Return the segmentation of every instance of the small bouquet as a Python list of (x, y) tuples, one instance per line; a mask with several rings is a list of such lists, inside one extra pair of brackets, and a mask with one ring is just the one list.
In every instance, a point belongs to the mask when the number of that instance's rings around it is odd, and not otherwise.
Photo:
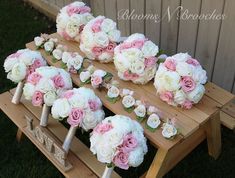
[(130, 167), (137, 167), (143, 162), (144, 156), (147, 152), (146, 138), (145, 138), (143, 133), (143, 129), (139, 123), (133, 120), (128, 117), (120, 115), (117, 115), (105, 118), (101, 123), (96, 126), (91, 134), (90, 141), (91, 142), (90, 149), (93, 154), (97, 155), (97, 159), (101, 162), (107, 164), (106, 168), (102, 177), (103, 178), (110, 178), (112, 171), (115, 166), (126, 170)]
[(121, 31), (117, 30), (116, 23), (110, 19), (106, 18), (103, 16), (99, 16), (94, 19), (87, 23), (87, 24), (84, 28), (83, 32), (81, 34), (81, 40), (80, 47), (81, 51), (85, 53), (85, 54), (89, 59), (96, 60), (94, 59), (101, 61), (99, 62), (105, 63), (109, 62), (113, 60), (114, 50), (116, 46), (120, 39), (120, 32)]
[(106, 84), (110, 82), (113, 76), (112, 74), (103, 70), (99, 69), (98, 69), (93, 72), (95, 73), (92, 73), (91, 78), (91, 84), (93, 88), (100, 88), (102, 87)]
[(19, 103), (22, 93), (25, 80), (27, 80), (28, 76), (32, 73), (38, 68), (46, 65), (46, 62), (39, 52), (28, 50), (30, 49), (21, 49), (23, 50), (18, 50), (17, 52), (10, 55), (5, 59), (4, 66), (5, 72), (9, 74), (7, 74), (7, 78), (16, 83), (18, 83), (16, 91), (12, 99), (12, 103), (17, 104)]
[(84, 58), (77, 52), (64, 52), (62, 55), (62, 63), (63, 61), (62, 66), (63, 68), (67, 68), (67, 70), (71, 73), (75, 73), (73, 74), (79, 73), (83, 70), (83, 66)]
[(118, 76), (122, 79), (127, 81), (129, 80), (135, 83), (140, 84), (145, 84), (153, 78), (155, 74), (157, 67), (157, 60), (156, 55), (158, 54), (159, 50), (158, 46), (156, 45), (151, 41), (146, 38), (143, 34), (139, 34), (137, 33), (130, 36), (122, 43), (117, 46), (114, 51), (114, 63), (116, 68), (118, 72)]
[(202, 67), (198, 61), (186, 53), (179, 53), (171, 57), (167, 57), (164, 63), (161, 63), (156, 74), (155, 78), (154, 85), (157, 90), (157, 92), (160, 96), (161, 99), (171, 105), (175, 106), (179, 105), (183, 108), (190, 109), (194, 103), (195, 104), (199, 102), (203, 96), (205, 92), (204, 84), (205, 84), (207, 80), (206, 71)]
[(65, 39), (68, 40), (73, 40), (79, 42), (80, 40), (80, 35), (83, 30), (84, 26), (92, 19), (94, 18), (91, 14), (91, 9), (82, 2), (80, 2), (76, 1), (62, 8), (59, 13), (56, 20), (57, 33)]
[(132, 91), (128, 89), (122, 89), (120, 96), (122, 97), (122, 104), (126, 112), (127, 111), (129, 113), (131, 113), (135, 108), (136, 101), (134, 97), (133, 98), (134, 91)]
[(99, 123), (103, 120), (105, 115), (103, 110), (102, 107), (102, 103), (101, 101), (95, 94), (92, 90), (84, 87), (82, 87), (77, 89), (69, 90), (63, 93), (61, 97), (55, 101), (52, 107), (52, 114), (53, 118), (60, 120), (67, 118), (67, 121), (70, 125), (71, 126), (65, 140), (62, 148), (68, 152), (72, 139), (75, 133), (77, 128), (79, 127), (86, 131), (92, 129)]
[(52, 52), (52, 54), (53, 58), (52, 56), (53, 62), (56, 62), (62, 59), (63, 53), (67, 50), (67, 46), (66, 46), (59, 44), (59, 46), (58, 44)]
[(33, 73), (28, 76), (26, 83), (23, 89), (23, 93), (25, 97), (27, 100), (31, 100), (33, 105), (36, 106), (42, 106), (43, 104), (43, 108), (40, 123), (41, 126), (46, 126), (47, 124), (48, 117), (49, 111), (50, 106), (52, 106), (55, 100), (60, 97), (61, 94), (65, 91), (72, 88), (72, 83), (71, 79), (70, 74), (65, 71), (65, 70), (53, 67), (49, 67), (48, 66), (44, 67), (41, 67), (36, 69)]

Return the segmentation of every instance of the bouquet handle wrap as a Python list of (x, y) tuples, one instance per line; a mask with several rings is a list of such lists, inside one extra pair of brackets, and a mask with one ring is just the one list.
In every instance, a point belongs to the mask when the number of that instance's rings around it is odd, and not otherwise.
[(49, 113), (50, 107), (45, 104), (44, 103), (41, 116), (40, 121), (40, 126), (46, 127), (47, 126)]
[(17, 87), (11, 102), (15, 104), (19, 104), (20, 100), (21, 97), (23, 92), (24, 82), (22, 81), (18, 83)]
[(74, 136), (78, 127), (79, 126), (71, 126), (68, 132), (68, 134), (67, 134), (62, 147), (68, 154), (68, 152), (70, 148), (71, 143)]
[(114, 167), (110, 167), (110, 168), (106, 166), (104, 172), (102, 176), (102, 178), (111, 178), (112, 170), (113, 172)]

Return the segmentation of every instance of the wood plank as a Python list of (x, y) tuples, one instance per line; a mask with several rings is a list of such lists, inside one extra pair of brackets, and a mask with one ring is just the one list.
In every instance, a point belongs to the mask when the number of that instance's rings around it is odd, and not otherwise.
[(187, 1), (189, 0), (182, 0), (181, 3), (182, 8), (184, 8), (181, 11), (181, 15), (179, 27), (178, 40), (177, 52), (187, 52), (192, 56), (196, 55), (195, 54), (195, 48), (197, 41), (197, 37), (198, 25), (199, 21), (196, 19), (187, 19), (189, 14), (200, 14), (201, 2), (201, 0)]
[(162, 2), (162, 14), (161, 33), (161, 49), (162, 49), (166, 51), (166, 54), (171, 55), (175, 54), (177, 50), (177, 46), (178, 30), (179, 22), (177, 19), (177, 14), (179, 10), (180, 2), (180, 0), (165, 0), (163, 1)]
[(232, 130), (234, 130), (235, 128), (235, 118), (222, 111), (220, 113), (220, 119), (222, 124), (228, 128)]
[(33, 119), (36, 125), (40, 124), (39, 123), (39, 122), (32, 113), (27, 110), (22, 104), (15, 105), (11, 103), (11, 101), (12, 95), (8, 92), (6, 92), (0, 95), (0, 97), (1, 102), (0, 103), (0, 108), (24, 133), (38, 148), (57, 168), (63, 175), (69, 178), (80, 177), (80, 178), (89, 177), (98, 177), (90, 170), (78, 159), (72, 154), (68, 154), (68, 160), (73, 163), (73, 169), (67, 172), (64, 172), (58, 164), (54, 161), (53, 162), (51, 158), (48, 153), (44, 150), (37, 143), (36, 145), (35, 139), (30, 138), (30, 135), (26, 132), (25, 132), (23, 128), (26, 127), (26, 123), (25, 116), (26, 115)]
[(131, 18), (131, 33), (143, 33), (144, 35), (145, 31), (144, 19), (141, 19), (141, 15), (143, 18), (145, 10), (144, 8), (145, 6), (145, 0), (130, 0), (130, 11), (131, 15), (133, 11), (132, 19), (133, 18), (132, 20)]
[(104, 16), (105, 14), (105, 5), (104, 0), (93, 0), (89, 3), (91, 3), (91, 7), (92, 13), (95, 15), (93, 16), (97, 16), (101, 15)]
[(235, 39), (235, 35), (231, 35), (234, 33), (235, 23), (235, 10), (234, 12), (235, 5), (235, 1), (233, 0), (227, 0), (225, 1), (224, 14), (226, 15), (226, 19), (222, 21), (222, 23), (219, 41), (216, 58), (215, 64), (214, 68), (212, 81), (218, 85), (229, 91), (233, 90), (232, 89), (235, 73), (234, 67), (235, 65), (235, 59), (234, 61), (235, 56), (234, 49)]
[(130, 34), (130, 20), (126, 18), (126, 16), (122, 14), (126, 14), (124, 13), (127, 12), (129, 13), (130, 9), (129, 4), (129, 0), (117, 0), (117, 20), (118, 28), (121, 32), (122, 36), (129, 36)]
[(56, 5), (60, 8), (62, 8), (64, 5), (64, 0), (56, 0)]
[(105, 0), (105, 15), (106, 17), (111, 19), (115, 21), (116, 23), (117, 19), (116, 17), (117, 5), (117, 0)]
[(235, 77), (234, 80), (233, 89), (232, 93), (235, 94)]
[(145, 21), (145, 33), (147, 37), (148, 38), (158, 45), (160, 45), (160, 33), (161, 35), (160, 27), (161, 21), (160, 23), (161, 13), (161, 0), (146, 0), (146, 5), (145, 12), (146, 10), (146, 15), (150, 15), (149, 17), (153, 15), (156, 17), (158, 16), (160, 18), (156, 18), (154, 21), (152, 18), (147, 18)]
[(226, 113), (235, 119), (235, 97), (232, 101), (223, 106), (222, 111)]

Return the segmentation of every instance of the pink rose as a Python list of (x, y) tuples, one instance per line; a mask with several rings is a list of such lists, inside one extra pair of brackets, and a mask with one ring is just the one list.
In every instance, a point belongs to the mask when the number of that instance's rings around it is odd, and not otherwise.
[(91, 10), (90, 7), (86, 6), (83, 6), (79, 8), (79, 10), (80, 14), (89, 13), (90, 13)]
[(124, 72), (124, 78), (126, 78), (128, 80), (134, 80), (138, 78), (140, 76), (137, 74), (133, 74), (127, 70), (127, 71)]
[(176, 69), (176, 63), (174, 59), (168, 58), (167, 58), (164, 63), (164, 65), (168, 70), (175, 71)]
[(70, 113), (68, 118), (67, 121), (70, 125), (75, 127), (76, 126), (80, 125), (80, 123), (81, 123), (84, 116), (84, 113), (81, 109), (77, 108), (73, 108)]
[(30, 75), (35, 72), (35, 67), (31, 65), (31, 66), (28, 67), (26, 71), (26, 80), (29, 76)]
[(54, 83), (56, 89), (61, 88), (62, 88), (66, 85), (65, 84), (63, 77), (61, 75), (57, 75), (52, 78), (52, 79)]
[(74, 94), (75, 93), (71, 90), (67, 90), (69, 91), (64, 92), (62, 95), (63, 98), (70, 99)]
[(187, 100), (182, 104), (182, 108), (189, 109), (191, 109), (193, 104), (192, 103), (191, 101)]
[(103, 21), (103, 19), (98, 19), (100, 20), (96, 20), (92, 26), (91, 28), (94, 33), (100, 32), (101, 31), (101, 27), (100, 27)]
[(41, 75), (35, 72), (32, 73), (32, 74), (28, 76), (27, 81), (28, 82), (34, 85), (35, 85), (39, 82), (42, 77)]
[(100, 134), (103, 134), (107, 132), (113, 128), (113, 126), (111, 124), (107, 123), (101, 123), (97, 125), (94, 129), (94, 131)]
[(124, 152), (128, 152), (128, 153), (132, 151), (137, 147), (138, 143), (136, 139), (133, 135), (134, 134), (128, 134), (124, 137), (123, 142), (121, 146), (121, 148)]
[(77, 71), (72, 65), (68, 70), (70, 73), (75, 74), (77, 73)]
[(93, 52), (96, 57), (97, 57), (102, 54), (104, 50), (102, 49), (104, 48), (98, 47), (93, 47), (92, 50), (92, 54)]
[(142, 48), (145, 42), (145, 40), (136, 40), (132, 42), (132, 47), (135, 48), (140, 48), (138, 49)]
[(76, 6), (68, 5), (67, 10), (68, 15), (71, 16), (74, 14), (83, 14), (91, 11), (91, 9), (90, 8), (86, 6), (80, 7)]
[(39, 91), (35, 91), (32, 97), (32, 104), (35, 106), (41, 106), (43, 103), (43, 93)]
[(35, 62), (31, 65), (34, 66), (35, 69), (41, 67), (43, 65), (40, 59), (37, 59), (33, 61)]
[(183, 91), (185, 92), (189, 92), (195, 89), (196, 85), (196, 84), (193, 79), (189, 76), (185, 76), (181, 78), (180, 84), (182, 88)]
[(114, 48), (116, 47), (116, 43), (110, 42), (108, 46), (106, 48), (106, 52), (113, 54), (114, 52)]
[(97, 87), (102, 84), (103, 80), (102, 77), (98, 76), (95, 76), (91, 78), (91, 83), (93, 87)]
[(157, 58), (153, 56), (154, 57), (151, 57), (145, 58), (144, 65), (145, 63), (145, 67), (151, 67), (155, 65), (156, 65), (157, 59)]
[(129, 154), (125, 152), (124, 152), (121, 150), (119, 150), (118, 153), (117, 152), (114, 158), (113, 157), (113, 162), (115, 165), (116, 166), (122, 169), (128, 170), (127, 169), (129, 168), (128, 161)]
[(132, 44), (130, 43), (125, 42), (123, 43), (119, 46), (119, 49), (120, 51), (131, 48), (132, 46)]
[(189, 65), (190, 64), (194, 66), (197, 66), (201, 64), (195, 59), (191, 58), (190, 58), (186, 61)]
[(160, 93), (160, 96), (161, 100), (166, 101), (164, 102), (170, 103), (174, 100), (173, 99), (174, 96), (172, 92), (166, 91), (167, 92)]
[(99, 103), (97, 101), (93, 100), (89, 100), (88, 103), (91, 110), (91, 111), (95, 111), (99, 109)]

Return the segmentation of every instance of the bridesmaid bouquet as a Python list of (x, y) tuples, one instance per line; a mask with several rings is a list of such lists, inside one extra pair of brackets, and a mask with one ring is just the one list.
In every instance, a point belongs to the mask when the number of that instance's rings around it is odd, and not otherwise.
[(81, 40), (80, 47), (81, 51), (85, 53), (85, 54), (89, 59), (98, 60), (101, 62), (105, 63), (109, 62), (113, 60), (114, 49), (119, 41), (120, 39), (120, 32), (121, 31), (117, 30), (116, 24), (113, 20), (106, 18), (103, 16), (99, 16), (94, 19), (93, 19), (89, 22), (87, 24), (81, 34)]
[(149, 40), (142, 34), (137, 33), (130, 36), (122, 43), (117, 46), (114, 51), (114, 63), (116, 68), (118, 72), (118, 76), (122, 79), (127, 81), (129, 80), (135, 83), (140, 84), (145, 84), (153, 78), (155, 74), (157, 67), (157, 60), (156, 56), (159, 51), (159, 50), (158, 46), (153, 43), (153, 42)]
[(76, 1), (62, 8), (59, 13), (56, 20), (57, 33), (67, 40), (73, 40), (79, 42), (80, 40), (80, 35), (84, 27), (90, 20), (94, 18), (90, 13), (91, 11), (90, 7), (86, 6), (83, 2), (80, 2)]
[(171, 57), (167, 57), (164, 63), (161, 63), (156, 73), (155, 80), (154, 84), (158, 94), (159, 94), (161, 99), (171, 105), (175, 106), (179, 105), (184, 108), (189, 109), (195, 104), (199, 102), (203, 96), (205, 92), (204, 84), (206, 83), (207, 79), (206, 71), (202, 67), (198, 61), (186, 53), (179, 53)]
[(105, 118), (101, 123), (96, 126), (91, 134), (90, 140), (91, 144), (90, 149), (92, 153), (97, 155), (97, 158), (100, 162), (108, 164), (107, 165), (106, 169), (102, 177), (106, 178), (110, 177), (113, 167), (117, 166), (118, 167), (126, 170), (130, 167), (137, 167), (143, 162), (144, 156), (147, 152), (146, 139), (143, 134), (143, 129), (139, 123), (133, 120), (128, 117), (120, 115), (116, 115), (109, 117)]
[(21, 96), (22, 94), (24, 82), (29, 76), (32, 73), (38, 68), (46, 65), (46, 61), (43, 58), (39, 52), (28, 50), (30, 49), (21, 49), (23, 50), (18, 50), (17, 52), (10, 55), (5, 59), (4, 66), (5, 72), (9, 74), (7, 74), (7, 78), (14, 82), (19, 84), (18, 85), (15, 94), (13, 97), (12, 101), (14, 104), (18, 104)]
[(43, 104), (43, 110), (42, 112), (40, 125), (42, 126), (46, 126), (49, 112), (49, 107), (53, 105), (54, 102), (64, 91), (72, 88), (72, 83), (70, 75), (65, 70), (53, 67), (49, 67), (47, 66), (45, 67), (41, 67), (37, 69), (33, 73), (28, 76), (26, 83), (23, 89), (23, 93), (25, 97), (27, 100), (31, 100), (33, 105), (36, 106), (42, 106)]

